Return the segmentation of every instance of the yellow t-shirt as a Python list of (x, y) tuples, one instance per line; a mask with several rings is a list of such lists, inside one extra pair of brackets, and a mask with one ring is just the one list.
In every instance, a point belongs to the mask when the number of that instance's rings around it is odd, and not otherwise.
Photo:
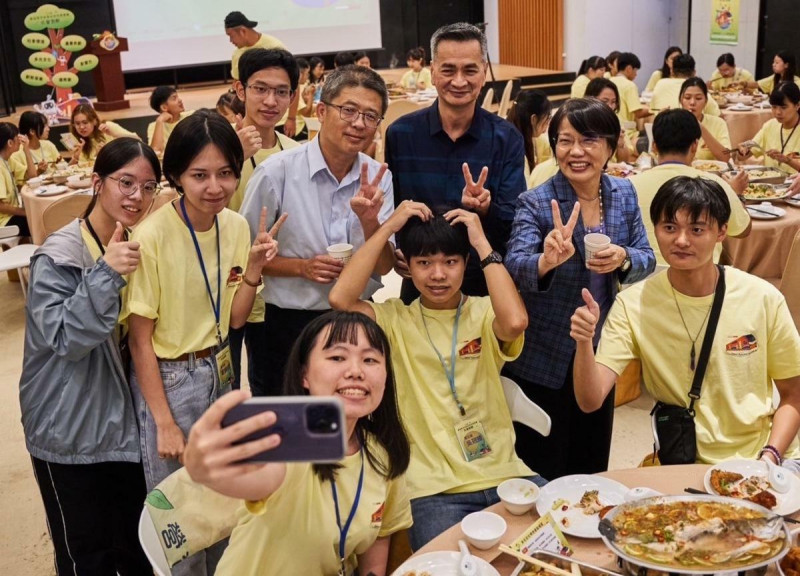
[(534, 145), (536, 157), (536, 163), (538, 164), (547, 160), (553, 157), (553, 152), (548, 137), (548, 133), (544, 132), (534, 140)]
[[(635, 112), (642, 109), (642, 105), (639, 99), (639, 92), (637, 86), (631, 81), (622, 75), (618, 75), (611, 78), (611, 81), (617, 85), (618, 91), (620, 96), (619, 107), (617, 114), (621, 122), (635, 122)], [(630, 130), (633, 128), (623, 126), (623, 130)]]
[(554, 176), (559, 171), (559, 167), (555, 158), (551, 157), (545, 161), (539, 163), (535, 166), (528, 179), (527, 182), (528, 189), (532, 189), (542, 184)]
[[(789, 130), (783, 129), (781, 123), (773, 118), (765, 123), (753, 139), (765, 151), (773, 150), (782, 151), (786, 156), (795, 151), (800, 153), (800, 125), (793, 130)], [(761, 151), (754, 148), (752, 151), (755, 156), (763, 158), (764, 166), (770, 166), (777, 167), (789, 173), (796, 173), (797, 171), (787, 164), (784, 164), (763, 154)]]
[[(763, 93), (767, 94), (771, 94), (775, 87), (774, 82), (774, 75), (770, 75), (757, 81), (759, 88)], [(800, 77), (794, 75), (794, 83), (800, 86)]]
[(653, 92), (657, 83), (664, 78), (661, 70), (657, 68), (651, 75), (649, 79), (645, 88), (645, 92)]
[(262, 33), (259, 38), (253, 46), (238, 48), (233, 52), (231, 62), (232, 67), (231, 76), (235, 79), (239, 79), (238, 63), (241, 55), (252, 48), (276, 49), (286, 49), (285, 45), (275, 37)]
[[(491, 328), (495, 316), (489, 297), (469, 297), (463, 305), (459, 324), (455, 376), (457, 394), (467, 413), (466, 417), (461, 416), (443, 369), (430, 340), (449, 365), (455, 310), (430, 310), (421, 306), (419, 299), (407, 307), (400, 299), (391, 299), (383, 303), (371, 303), (378, 323), (386, 333), (392, 348), (395, 380), (397, 384), (398, 404), (411, 445), (411, 462), (407, 474), (411, 499), (442, 493), (463, 493), (491, 488), (508, 478), (532, 475), (530, 469), (517, 457), (514, 449), (515, 435), (499, 376), (504, 363), (516, 359), (522, 351), (524, 335), (509, 343), (500, 343)], [(475, 420), (480, 421), (492, 452), (469, 463), (466, 459), (456, 436), (456, 424)]]
[(713, 89), (717, 89), (726, 87), (733, 83), (752, 82), (754, 79), (753, 75), (748, 71), (737, 66), (733, 76), (724, 78), (720, 73), (718, 69), (715, 69), (710, 79), (711, 87)]
[(586, 74), (581, 74), (576, 77), (571, 87), (570, 98), (584, 98), (586, 88), (589, 84), (590, 80)]
[[(686, 79), (684, 78), (667, 78), (659, 81), (655, 87), (650, 105), (650, 107), (654, 112), (666, 109), (677, 109), (681, 108), (680, 95), (681, 88)], [(720, 116), (721, 112), (719, 106), (713, 98), (707, 98), (707, 103), (704, 108), (703, 112), (705, 115)]]
[(118, 137), (131, 137), (139, 140), (139, 136), (135, 133), (127, 130), (123, 128), (118, 124), (112, 121), (104, 121), (103, 123), (112, 131), (114, 135), (103, 134), (104, 140), (99, 143), (99, 146), (96, 142), (91, 151), (87, 153), (85, 148), (80, 157), (81, 162), (94, 162), (100, 149), (106, 143)]
[[(704, 114), (703, 119), (701, 123), (721, 145), (728, 149), (732, 148), (727, 123), (721, 117)], [(715, 158), (701, 137), (695, 158), (698, 160), (715, 160)]]
[[(786, 379), (800, 375), (800, 338), (783, 296), (768, 282), (736, 269), (725, 267), (726, 290), (724, 302), (701, 391), (701, 398), (695, 403), (698, 461), (712, 464), (732, 458), (754, 459), (768, 440), (772, 418), (772, 379)], [(690, 341), (678, 311), (678, 305), (690, 332), (694, 335), (703, 323), (713, 300), (713, 294), (703, 297), (689, 297), (672, 291), (666, 270), (620, 292), (604, 324), (596, 360), (620, 375), (631, 359), (641, 359), (645, 386), (654, 398), (669, 404), (688, 406), (688, 394), (694, 374), (690, 367)], [(798, 440), (794, 439), (785, 455), (793, 459), (800, 455)], [(696, 349), (698, 353), (705, 334), (705, 327), (698, 334)]]
[[(264, 161), (272, 155), (287, 149), (298, 147), (299, 143), (279, 132), (276, 132), (278, 140), (275, 146), (269, 149), (261, 149), (250, 159), (245, 160), (243, 165), (239, 184), (228, 205), (229, 209), (239, 213), (244, 197), (246, 188), (256, 166)], [(262, 297), (256, 297), (254, 301), (253, 307), (247, 321), (252, 323), (263, 322), (265, 318), (265, 303)]]
[[(670, 164), (660, 165), (629, 178), (636, 191), (644, 225), (658, 265), (668, 265), (660, 251), (655, 235), (653, 223), (649, 215), (652, 201), (660, 187), (669, 180), (677, 176), (702, 177), (719, 183), (725, 192), (731, 207), (731, 213), (728, 224), (728, 234), (732, 236), (738, 235), (745, 231), (750, 222), (750, 217), (732, 187), (720, 177), (712, 173), (704, 172), (683, 164)], [(722, 249), (721, 244), (716, 244), (714, 251), (714, 262), (718, 262)]]
[[(178, 121), (171, 123), (167, 122), (163, 123), (162, 127), (164, 135), (163, 146), (165, 146), (171, 134), (178, 122), (193, 113), (195, 111), (185, 111), (180, 114)], [(152, 145), (156, 125), (156, 121), (149, 123), (147, 129), (147, 141), (149, 145)]]
[[(27, 161), (24, 150), (20, 149), (12, 154), (9, 159), (9, 165), (10, 165), (16, 182), (18, 186), (22, 186), (26, 182)], [(40, 140), (40, 148), (36, 150), (31, 149), (31, 154), (33, 158), (34, 162), (38, 163), (43, 159), (50, 163), (57, 162), (60, 158), (59, 152), (54, 144), (47, 140)]]
[[(14, 207), (20, 207), (20, 202), (19, 195), (12, 176), (10, 165), (4, 161), (0, 161), (0, 202), (9, 204)], [(0, 213), (0, 226), (4, 226), (12, 217), (8, 214)]]
[[(140, 264), (136, 271), (130, 275), (128, 296), (123, 305), (122, 319), (134, 314), (155, 320), (153, 346), (157, 357), (165, 359), (176, 358), (183, 354), (201, 350), (217, 344), (214, 313), (192, 239), (187, 227), (178, 214), (179, 204), (176, 200), (172, 205), (163, 207), (141, 222), (132, 235), (132, 239), (140, 243)], [(220, 317), (220, 330), (223, 338), (227, 337), (233, 298), (242, 281), (251, 245), (249, 228), (245, 218), (225, 208), (218, 216), (220, 236), (222, 299)], [(215, 227), (210, 230), (196, 233), (203, 257), (212, 293), (217, 300), (217, 248)]]
[(425, 88), (429, 88), (432, 85), (430, 68), (423, 67), (419, 73), (409, 70), (402, 76), (400, 83), (403, 88), (408, 89), (417, 89), (417, 82), (425, 82)]
[[(336, 575), (340, 567), (338, 549), (340, 538), (330, 483), (319, 480), (309, 463), (288, 463), (286, 476), (280, 488), (264, 501), (246, 503), (239, 511), (239, 522), (231, 535), (229, 544), (217, 568), (216, 576), (281, 576), (291, 574)], [(404, 476), (389, 481), (375, 471), (365, 458), (363, 487), (358, 507), (347, 536), (345, 549), (347, 574), (352, 574), (356, 564), (356, 556), (365, 553), (378, 537), (384, 537), (413, 525)], [(354, 501), (361, 465), (360, 454), (345, 457), (336, 473), (336, 484), (340, 515), (344, 523)], [(373, 442), (369, 447), (385, 462), (385, 452)]]

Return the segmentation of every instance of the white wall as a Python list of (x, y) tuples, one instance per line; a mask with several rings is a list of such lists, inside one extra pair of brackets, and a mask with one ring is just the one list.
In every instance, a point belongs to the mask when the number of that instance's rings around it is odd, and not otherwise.
[(613, 50), (633, 52), (639, 57), (642, 67), (636, 81), (641, 91), (653, 70), (660, 68), (666, 48), (672, 44), (686, 48), (686, 21), (680, 26), (681, 7), (686, 12), (686, 0), (564, 0), (565, 14), (565, 52), (564, 69), (577, 72), (582, 60), (593, 55), (605, 56)]
[(499, 21), (498, 0), (484, 0), (484, 20), (487, 24), (486, 32), (488, 48), (491, 61), (495, 63), (499, 63), (499, 57), (500, 53), (499, 44)]
[(692, 55), (695, 59), (697, 74), (707, 80), (715, 69), (717, 59), (722, 53), (729, 52), (733, 54), (737, 65), (755, 73), (759, 16), (759, 2), (752, 0), (740, 0), (739, 44), (734, 46), (714, 44), (710, 44), (709, 40), (711, 20), (712, 16), (710, 2), (704, 1), (693, 1), (691, 19), (692, 24), (690, 49)]

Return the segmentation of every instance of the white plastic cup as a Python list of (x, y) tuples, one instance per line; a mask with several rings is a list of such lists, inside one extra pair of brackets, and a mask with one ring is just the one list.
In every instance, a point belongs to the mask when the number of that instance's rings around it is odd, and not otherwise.
[(589, 233), (584, 236), (585, 252), (585, 259), (587, 263), (587, 269), (588, 267), (588, 261), (593, 258), (595, 253), (599, 252), (609, 247), (611, 243), (610, 237), (604, 234), (598, 233)]
[(351, 259), (353, 251), (353, 245), (346, 243), (339, 243), (330, 246), (326, 249), (329, 256), (340, 261), (345, 265)]

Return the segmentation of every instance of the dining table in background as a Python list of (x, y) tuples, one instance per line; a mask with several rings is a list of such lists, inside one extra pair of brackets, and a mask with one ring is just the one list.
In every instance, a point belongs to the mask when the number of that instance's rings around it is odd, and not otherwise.
[[(25, 185), (20, 191), (25, 209), (26, 217), (31, 234), (32, 243), (40, 246), (46, 238), (43, 215), (46, 208), (61, 199), (82, 192), (70, 189), (61, 194), (53, 195), (40, 195), (36, 193), (36, 189)], [(154, 199), (153, 204), (145, 217), (166, 203), (177, 197), (177, 193), (172, 188), (165, 186)]]
[[(703, 478), (710, 466), (703, 464), (691, 464), (689, 465), (657, 466), (603, 472), (597, 475), (612, 479), (630, 488), (646, 487), (668, 495), (673, 494), (682, 495), (687, 487), (705, 492)], [(600, 538), (592, 539), (566, 536), (574, 552), (573, 558), (606, 570), (620, 573), (621, 569), (617, 566), (616, 555), (604, 545)], [(507, 530), (499, 543), (510, 545), (539, 518), (535, 507), (528, 513), (518, 516), (510, 515), (501, 502), (486, 509), (503, 517), (507, 524)], [(460, 525), (455, 525), (438, 536), (415, 553), (413, 558), (430, 552), (458, 550), (458, 540), (464, 538)], [(496, 546), (488, 550), (479, 550), (470, 546), (470, 552), (488, 562), (503, 576), (509, 576), (518, 564), (518, 560), (502, 552)], [(766, 574), (778, 574), (772, 565)], [(799, 512), (790, 516), (795, 519), (800, 518)]]
[(735, 109), (725, 108), (721, 110), (721, 116), (725, 121), (728, 127), (731, 144), (734, 148), (745, 141), (753, 138), (765, 123), (773, 117), (770, 107), (764, 108), (755, 107), (751, 110), (743, 111), (736, 111)]
[(752, 219), (752, 230), (746, 238), (726, 238), (723, 242), (723, 251), (721, 262), (775, 283), (782, 277), (795, 236), (800, 229), (800, 208), (782, 203), (775, 203), (786, 211), (785, 215), (776, 219), (764, 220)]

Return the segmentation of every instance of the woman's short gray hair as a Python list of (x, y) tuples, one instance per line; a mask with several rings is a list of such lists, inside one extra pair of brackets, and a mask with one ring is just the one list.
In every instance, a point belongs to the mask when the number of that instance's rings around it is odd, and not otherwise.
[(431, 38), (431, 59), (435, 61), (439, 43), (443, 41), (452, 41), (461, 42), (476, 41), (480, 44), (483, 63), (488, 61), (488, 53), (487, 40), (485, 34), (477, 27), (471, 24), (463, 22), (459, 22), (443, 26), (436, 30)]
[(326, 76), (321, 93), (321, 101), (329, 103), (339, 95), (344, 88), (364, 87), (373, 91), (380, 96), (382, 103), (381, 115), (385, 114), (388, 106), (388, 92), (383, 78), (372, 69), (355, 65), (348, 65), (337, 68)]

